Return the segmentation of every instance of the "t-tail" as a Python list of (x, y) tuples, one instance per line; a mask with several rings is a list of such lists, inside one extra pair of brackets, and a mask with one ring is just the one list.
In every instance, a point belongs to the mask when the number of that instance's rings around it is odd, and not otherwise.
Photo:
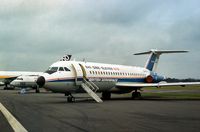
[(152, 50), (145, 52), (137, 53), (133, 55), (141, 55), (150, 54), (150, 55), (146, 63), (145, 68), (151, 71), (155, 72), (157, 68), (158, 63), (160, 55), (162, 54), (173, 53), (183, 53), (188, 52), (190, 51), (182, 50), (158, 50), (152, 49)]

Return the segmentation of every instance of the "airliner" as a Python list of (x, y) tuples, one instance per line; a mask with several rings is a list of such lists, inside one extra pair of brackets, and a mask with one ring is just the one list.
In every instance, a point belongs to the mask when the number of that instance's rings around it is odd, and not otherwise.
[[(1, 79), (0, 85), (2, 86), (6, 86), (4, 87), (5, 91), (7, 89), (14, 89), (16, 87), (25, 88), (30, 87), (35, 89), (37, 94), (39, 91), (39, 89), (35, 83), (35, 82), (39, 76), (40, 76), (44, 73), (42, 72), (38, 72), (22, 71), (0, 71), (0, 81)], [(20, 83), (15, 83), (18, 82)]]
[[(164, 83), (165, 77), (160, 75), (156, 71), (157, 65), (161, 54), (174, 53), (184, 53), (189, 51), (181, 50), (183, 51), (177, 50), (153, 50), (155, 49), (145, 52), (137, 53), (134, 55), (141, 55), (150, 54), (150, 55), (146, 63), (145, 67), (130, 66), (111, 64), (97, 63), (81, 61), (73, 61), (66, 59), (62, 59), (59, 61), (52, 64), (44, 74), (37, 79), (36, 82), (39, 87), (43, 87), (48, 90), (59, 93), (64, 93), (67, 97), (67, 102), (75, 102), (75, 97), (71, 94), (80, 93), (88, 93), (97, 103), (104, 102), (101, 100), (104, 99), (111, 99), (111, 93), (120, 94), (128, 93), (132, 93), (132, 98), (136, 98), (141, 96), (141, 93), (138, 91), (142, 88), (149, 87), (175, 86), (198, 85), (199, 86), (200, 82), (172, 83)], [(96, 93), (102, 93), (102, 98), (99, 97)], [(70, 58), (68, 55), (64, 58)]]

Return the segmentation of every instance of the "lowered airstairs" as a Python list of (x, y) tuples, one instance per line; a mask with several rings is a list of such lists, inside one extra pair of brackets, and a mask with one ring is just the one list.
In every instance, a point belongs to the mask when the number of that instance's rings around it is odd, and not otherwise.
[(97, 102), (99, 103), (103, 102), (101, 99), (96, 93), (99, 89), (98, 86), (96, 86), (93, 82), (89, 81), (88, 81), (85, 79), (83, 79), (83, 83), (81, 85), (84, 90)]

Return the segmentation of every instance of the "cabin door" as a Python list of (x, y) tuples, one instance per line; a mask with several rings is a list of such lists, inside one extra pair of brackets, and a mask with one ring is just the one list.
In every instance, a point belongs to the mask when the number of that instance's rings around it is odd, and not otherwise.
[(82, 70), (83, 74), (83, 78), (87, 80), (87, 77), (86, 70), (82, 64), (79, 64)]
[(83, 80), (83, 72), (81, 66), (77, 63), (73, 63), (72, 65), (74, 69), (75, 79), (75, 84), (77, 85), (81, 85)]

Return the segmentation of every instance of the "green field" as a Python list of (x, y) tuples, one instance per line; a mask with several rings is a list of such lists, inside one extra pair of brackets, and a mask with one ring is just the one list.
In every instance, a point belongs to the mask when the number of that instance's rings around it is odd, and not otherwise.
[(162, 90), (200, 90), (200, 86), (196, 86), (198, 85), (194, 86), (184, 86), (186, 87), (179, 86), (175, 86), (165, 87), (155, 88), (157, 87), (152, 87), (144, 88), (144, 90), (157, 90), (155, 89)]
[(142, 98), (145, 99), (178, 99), (182, 100), (180, 99), (186, 100), (186, 99), (188, 100), (192, 99), (190, 100), (195, 100), (196, 98), (196, 100), (200, 99), (200, 86), (192, 86), (180, 87), (174, 86), (176, 87), (172, 86), (174, 87), (163, 87), (159, 88), (151, 87), (142, 89), (141, 94), (142, 94)]
[(149, 98), (156, 99), (200, 99), (200, 93), (142, 93), (142, 97), (144, 98), (148, 98), (151, 99)]

